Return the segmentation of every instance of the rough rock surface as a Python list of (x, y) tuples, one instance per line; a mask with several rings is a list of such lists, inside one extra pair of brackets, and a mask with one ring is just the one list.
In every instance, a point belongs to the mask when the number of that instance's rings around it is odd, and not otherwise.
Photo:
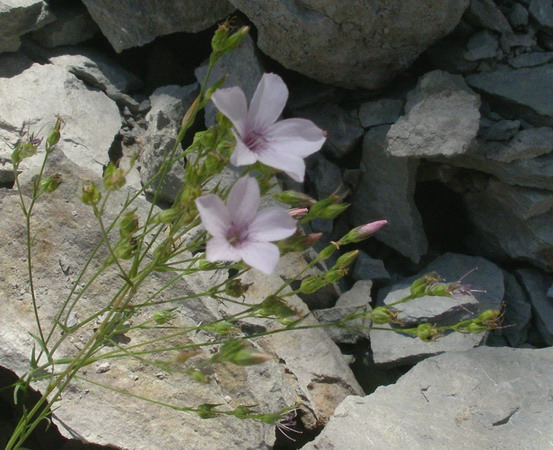
[[(70, 159), (77, 164), (101, 174), (104, 166), (109, 162), (108, 152), (121, 125), (121, 119), (116, 104), (102, 92), (89, 88), (81, 81), (62, 67), (50, 64), (40, 65), (16, 54), (0, 55), (0, 97), (4, 99), (0, 113), (0, 155), (9, 158), (22, 126), (30, 126), (30, 131), (44, 133), (49, 130), (55, 121), (55, 115), (59, 114), (66, 122), (58, 148)], [(23, 167), (34, 167), (41, 162), (42, 155), (24, 160)]]
[(14, 52), (18, 50), (21, 44), (19, 37), (24, 34), (43, 26), (55, 19), (51, 13), (47, 3), (43, 0), (9, 0), (3, 1), (0, 5), (0, 52)]
[(433, 71), (421, 77), (417, 86), (409, 95), (406, 107), (406, 114), (392, 125), (387, 135), (386, 150), (395, 157), (427, 157), (441, 155), (450, 156), (467, 152), (471, 147), (478, 131), (480, 115), (479, 111), (480, 103), (478, 95), (471, 93), (460, 75), (452, 75), (442, 71)]
[(133, 0), (121, 0), (114, 2), (107, 0), (82, 0), (90, 14), (110, 43), (117, 52), (133, 47), (140, 46), (150, 42), (157, 37), (180, 31), (194, 33), (210, 27), (233, 11), (233, 7), (225, 0), (205, 0), (199, 3), (192, 0), (185, 0), (166, 2), (160, 2), (156, 0), (143, 0), (138, 3)]
[[(418, 161), (406, 158), (398, 158), (390, 155), (385, 151), (384, 142), (389, 127), (385, 125), (372, 128), (365, 135), (363, 143), (363, 155), (361, 165), (361, 178), (356, 190), (350, 210), (352, 221), (355, 226), (381, 219), (385, 219), (389, 221), (388, 225), (379, 231), (376, 239), (393, 248), (413, 261), (418, 262), (427, 249), (427, 242), (422, 225), (422, 220), (413, 200), (415, 185), (415, 177)], [(389, 174), (394, 174), (391, 178)]]
[(393, 385), (378, 388), (375, 393), (366, 397), (348, 397), (337, 409), (334, 417), (316, 440), (302, 448), (309, 449), (347, 448), (352, 450), (402, 448), (418, 449), (435, 448), (525, 448), (537, 450), (550, 447), (553, 440), (553, 429), (549, 426), (553, 409), (548, 393), (553, 389), (553, 352), (551, 348), (536, 350), (483, 347), (464, 352), (453, 352), (437, 356), (420, 363)]
[(248, 16), (257, 27), (259, 34), (258, 45), (261, 50), (287, 67), (323, 82), (351, 87), (357, 86), (372, 89), (388, 84), (394, 75), (408, 67), (415, 58), (435, 41), (449, 33), (457, 24), (468, 4), (468, 0), (444, 0), (440, 2), (429, 0), (408, 1), (404, 0), (393, 3), (383, 0), (369, 2), (358, 0), (341, 3), (325, 0), (296, 0), (292, 1), (270, 0), (263, 2), (254, 2), (246, 0), (231, 0), (232, 4)]
[[(337, 404), (348, 395), (359, 395), (361, 390), (337, 348), (321, 329), (314, 329), (265, 337), (259, 344), (276, 354), (275, 360), (263, 365), (246, 367), (223, 365), (214, 369), (210, 384), (197, 384), (184, 374), (166, 372), (137, 360), (113, 360), (106, 364), (93, 364), (82, 373), (87, 379), (181, 406), (205, 403), (222, 404), (231, 409), (240, 404), (256, 405), (264, 411), (273, 411), (294, 403), (297, 395), (302, 398), (308, 412), (306, 421), (312, 426), (328, 421)], [(227, 447), (268, 448), (274, 441), (274, 428), (254, 422), (223, 417), (207, 421), (196, 416), (143, 403), (76, 381), (66, 393), (56, 412), (55, 422), (63, 435), (80, 438), (98, 444), (108, 444), (131, 448), (149, 448), (153, 445), (178, 449), (185, 443), (187, 448), (218, 448), (223, 441)], [(74, 199), (82, 179), (95, 179), (95, 174), (77, 168), (60, 154), (51, 162), (66, 180), (56, 192), (39, 202), (34, 222), (37, 228), (35, 267), (41, 267), (35, 286), (40, 304), (40, 313), (45, 323), (52, 318), (64, 298), (99, 234), (91, 209)], [(27, 290), (25, 259), (13, 256), (25, 254), (18, 199), (15, 191), (3, 190), (0, 197), (3, 213), (1, 231), (9, 238), (7, 250), (0, 255), (0, 265), (8, 269), (0, 274), (0, 292), (7, 301), (0, 328), (2, 346), (0, 364), (21, 375), (28, 367), (28, 358), (33, 341), (26, 332), (35, 328)], [(219, 317), (225, 307), (214, 300), (177, 302), (175, 326), (188, 326)], [(76, 320), (83, 319), (117, 289), (117, 271), (108, 271), (100, 277), (77, 307)], [(229, 276), (226, 271), (206, 273), (204, 277), (183, 279), (155, 298), (165, 300), (204, 290)], [(258, 274), (252, 273), (244, 277), (244, 282), (255, 282), (245, 298), (246, 303), (257, 302), (281, 284), (279, 275), (260, 280)], [(145, 300), (171, 278), (161, 275), (153, 277), (134, 301)], [(82, 344), (87, 332), (79, 330), (59, 350), (59, 355), (73, 354)], [(302, 259), (297, 256), (281, 263), (280, 275), (299, 272)], [(129, 333), (130, 346), (147, 338), (147, 334)], [(150, 205), (139, 198), (137, 215), (143, 217)], [(193, 342), (211, 338), (204, 331), (187, 337)], [(126, 191), (113, 194), (113, 204), (120, 204), (126, 199)], [(305, 310), (305, 305), (296, 297), (288, 297), (296, 308)], [(134, 320), (140, 322), (151, 317), (154, 310), (147, 310)], [(277, 361), (286, 362), (287, 376)], [(101, 417), (95, 420), (92, 411), (98, 411)], [(206, 351), (201, 354), (208, 359), (212, 355)], [(173, 361), (173, 355), (164, 355), (169, 361)], [(101, 427), (91, 427), (91, 423), (99, 423)], [(181, 336), (175, 343), (183, 343)], [(317, 324), (313, 318), (308, 323)]]

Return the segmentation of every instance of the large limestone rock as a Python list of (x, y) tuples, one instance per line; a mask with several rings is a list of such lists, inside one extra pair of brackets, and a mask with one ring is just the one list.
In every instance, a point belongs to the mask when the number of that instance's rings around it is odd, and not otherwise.
[(84, 0), (83, 2), (91, 15), (115, 50), (119, 52), (128, 48), (140, 46), (153, 41), (156, 37), (182, 31), (193, 33), (206, 29), (232, 12), (234, 8), (225, 0), (204, 0), (200, 2), (192, 0), (181, 0), (168, 2), (155, 0), (142, 0), (138, 2), (134, 0), (120, 0), (116, 2), (108, 0)]
[[(101, 174), (104, 166), (109, 162), (108, 152), (121, 125), (121, 119), (117, 105), (102, 92), (88, 87), (74, 75), (68, 72), (65, 68), (50, 64), (37, 64), (18, 54), (6, 54), (0, 56), (0, 96), (3, 100), (0, 110), (0, 155), (8, 161), (22, 127), (29, 128), (31, 132), (43, 135), (50, 129), (55, 121), (55, 114), (59, 115), (66, 121), (58, 148), (70, 159), (78, 165), (89, 168), (97, 174)], [(35, 167), (41, 162), (42, 154), (24, 161), (23, 167)], [(10, 162), (1, 170), (11, 170)]]
[(43, 0), (5, 0), (0, 3), (0, 52), (14, 52), (18, 50), (21, 44), (19, 37), (24, 34), (41, 27), (55, 19), (50, 10), (47, 3)]
[(553, 389), (553, 350), (549, 348), (536, 350), (483, 347), (464, 352), (451, 352), (431, 358), (419, 364), (393, 385), (380, 387), (372, 394), (364, 398), (348, 397), (337, 409), (333, 418), (316, 440), (306, 445), (304, 449), (322, 449), (345, 448), (353, 450), (402, 448), (419, 449), (521, 448), (534, 449), (550, 448), (553, 437), (553, 430), (550, 426), (553, 405), (547, 393)]
[(287, 67), (323, 82), (350, 87), (378, 88), (388, 83), (394, 75), (408, 67), (418, 55), (433, 43), (453, 30), (468, 5), (469, 0), (421, 0), (415, 1), (403, 0), (394, 2), (361, 0), (338, 2), (330, 0), (267, 0), (263, 2), (255, 2), (247, 0), (231, 0), (232, 4), (248, 16), (256, 26), (259, 33), (258, 44), (261, 50)]
[[(218, 364), (209, 374), (210, 384), (198, 384), (183, 373), (191, 363), (179, 362), (177, 353), (164, 353), (157, 356), (143, 354), (141, 359), (127, 358), (93, 363), (80, 373), (87, 380), (178, 406), (197, 406), (204, 403), (221, 404), (221, 408), (232, 409), (239, 405), (253, 405), (265, 412), (273, 412), (298, 400), (305, 405), (307, 426), (326, 423), (337, 405), (348, 395), (358, 395), (363, 393), (337, 348), (320, 328), (268, 336), (251, 344), (275, 354), (275, 358), (264, 365), (245, 367)], [(66, 392), (56, 411), (54, 423), (65, 436), (98, 444), (140, 449), (157, 448), (269, 448), (274, 442), (274, 427), (228, 417), (204, 420), (193, 414), (163, 408), (105, 390), (84, 381), (74, 381)], [(44, 325), (52, 320), (100, 235), (92, 210), (76, 200), (82, 180), (98, 181), (94, 173), (75, 166), (60, 153), (53, 153), (53, 160), (48, 170), (60, 173), (65, 181), (57, 191), (38, 202), (33, 222), (36, 232), (34, 266), (36, 270), (35, 288)], [(28, 369), (30, 352), (34, 342), (27, 332), (35, 329), (26, 276), (25, 248), (17, 193), (4, 189), (0, 194), (2, 242), (7, 242), (6, 250), (0, 254), (0, 295), (5, 300), (0, 318), (0, 364), (20, 375)], [(129, 323), (136, 325), (152, 317), (153, 311), (171, 306), (175, 308), (176, 317), (169, 324), (174, 327), (195, 326), (231, 313), (232, 308), (244, 309), (240, 302), (227, 306), (209, 296), (146, 308)], [(167, 273), (153, 276), (134, 297), (135, 303), (151, 300), (164, 301), (204, 291), (227, 279), (228, 271), (211, 271), (196, 277), (183, 277), (162, 293), (156, 292), (174, 276)], [(69, 321), (77, 323), (106, 302), (121, 284), (117, 270), (108, 270), (93, 283), (90, 290), (82, 297)], [(256, 303), (280, 286), (283, 277), (299, 272), (306, 263), (297, 255), (290, 255), (291, 259), (281, 262), (278, 274), (268, 278), (252, 272), (242, 279), (247, 283), (253, 283), (244, 300), (245, 304)], [(60, 357), (76, 354), (91, 331), (85, 327), (73, 332), (56, 353)], [(118, 344), (127, 349), (159, 334), (146, 331), (125, 333)], [(173, 337), (172, 344), (204, 343), (216, 336), (205, 331)], [(125, 190), (113, 194), (108, 216), (112, 217), (130, 193)], [(135, 205), (138, 215), (143, 218), (151, 205), (139, 198)], [(307, 314), (306, 306), (296, 296), (288, 297), (295, 307)], [(90, 266), (90, 273), (94, 272), (107, 250), (102, 249)], [(208, 358), (212, 355), (206, 346), (197, 357)], [(258, 332), (271, 324), (261, 321), (253, 331)], [(158, 367), (147, 364), (144, 358), (157, 361)], [(313, 318), (306, 323), (317, 324)]]

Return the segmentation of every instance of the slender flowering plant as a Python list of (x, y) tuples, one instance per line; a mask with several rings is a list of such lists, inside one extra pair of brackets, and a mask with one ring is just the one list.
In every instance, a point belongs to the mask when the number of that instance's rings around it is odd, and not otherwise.
[(268, 274), (273, 272), (279, 260), (279, 251), (277, 246), (271, 243), (291, 236), (296, 230), (296, 221), (282, 207), (269, 207), (258, 212), (260, 200), (260, 193), (258, 183), (254, 178), (247, 176), (237, 181), (230, 191), (226, 206), (218, 196), (211, 194), (200, 197), (195, 201), (203, 224), (212, 237), (207, 243), (206, 250), (206, 259), (211, 262), (220, 261), (243, 261), (262, 272)]
[(305, 164), (303, 159), (317, 151), (321, 148), (326, 138), (326, 133), (309, 120), (296, 118), (277, 121), (285, 106), (288, 96), (288, 90), (282, 79), (278, 75), (269, 73), (263, 75), (252, 98), (249, 108), (243, 90), (238, 87), (233, 87), (216, 91), (211, 98), (216, 107), (231, 121), (234, 127), (233, 133), (236, 140), (236, 146), (229, 161), (236, 166), (242, 166), (252, 164), (258, 161), (270, 167), (281, 170), (297, 182), (303, 182), (305, 173)]

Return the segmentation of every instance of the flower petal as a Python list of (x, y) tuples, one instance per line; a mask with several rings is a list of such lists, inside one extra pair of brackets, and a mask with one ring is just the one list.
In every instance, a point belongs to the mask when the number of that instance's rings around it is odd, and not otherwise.
[(258, 156), (259, 161), (268, 166), (281, 170), (291, 177), (294, 180), (298, 182), (303, 182), (305, 173), (305, 164), (303, 158), (292, 154), (281, 151), (276, 151), (271, 148), (261, 152)]
[(239, 251), (234, 247), (223, 237), (214, 237), (208, 241), (206, 247), (206, 259), (211, 262), (220, 261), (239, 261), (241, 258)]
[(249, 240), (261, 242), (268, 242), (283, 239), (295, 233), (297, 228), (296, 222), (285, 209), (278, 207), (271, 207), (260, 210), (249, 226)]
[(315, 125), (312, 121), (305, 119), (286, 119), (273, 124), (266, 131), (264, 136), (267, 141), (270, 148), (276, 151), (282, 151), (292, 154), (296, 156), (305, 157), (319, 150), (326, 140), (326, 132)]
[(248, 265), (266, 274), (272, 274), (278, 262), (280, 255), (278, 248), (276, 245), (269, 243), (250, 243), (239, 249), (241, 257)]
[(232, 130), (234, 136), (236, 141), (235, 149), (230, 158), (231, 165), (239, 166), (254, 164), (257, 160), (257, 155), (248, 148), (244, 143), (240, 137), (235, 130)]
[(253, 218), (256, 216), (260, 201), (260, 192), (258, 182), (253, 178), (249, 176), (245, 176), (237, 181), (232, 188), (228, 196), (227, 204), (230, 220), (233, 224), (241, 228), (248, 227)]
[(276, 121), (282, 112), (288, 98), (288, 90), (284, 82), (278, 75), (270, 73), (266, 73), (262, 77), (251, 100), (250, 107), (248, 114), (247, 125), (248, 131), (256, 131), (262, 134), (265, 129)]
[(235, 86), (234, 87), (218, 90), (212, 95), (211, 99), (219, 111), (230, 120), (240, 135), (244, 135), (246, 131), (245, 128), (248, 115), (247, 101), (244, 92), (239, 87)]
[(210, 234), (216, 237), (225, 237), (227, 231), (231, 222), (229, 212), (227, 208), (221, 199), (215, 195), (211, 194), (198, 198), (195, 202), (203, 225)]

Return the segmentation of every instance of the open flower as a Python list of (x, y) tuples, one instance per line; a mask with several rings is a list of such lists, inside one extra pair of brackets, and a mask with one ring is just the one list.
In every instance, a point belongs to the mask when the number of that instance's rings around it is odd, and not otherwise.
[(231, 121), (234, 126), (233, 134), (236, 140), (236, 147), (230, 159), (231, 163), (236, 166), (248, 165), (259, 161), (266, 165), (283, 171), (297, 182), (303, 182), (305, 171), (304, 158), (320, 149), (324, 142), (326, 133), (315, 125), (312, 121), (305, 119), (288, 119), (276, 122), (283, 110), (288, 97), (288, 89), (280, 77), (275, 74), (263, 74), (251, 101), (249, 110), (244, 92), (238, 87), (217, 90), (211, 98), (216, 107)]
[(251, 266), (266, 274), (272, 273), (277, 265), (280, 254), (277, 246), (271, 242), (283, 239), (293, 234), (296, 230), (296, 221), (281, 207), (268, 207), (258, 212), (260, 200), (260, 193), (258, 183), (254, 178), (247, 176), (237, 181), (230, 191), (226, 205), (218, 196), (211, 194), (197, 198), (196, 203), (203, 225), (213, 237), (207, 242), (206, 253), (207, 261), (237, 261), (242, 260)]

